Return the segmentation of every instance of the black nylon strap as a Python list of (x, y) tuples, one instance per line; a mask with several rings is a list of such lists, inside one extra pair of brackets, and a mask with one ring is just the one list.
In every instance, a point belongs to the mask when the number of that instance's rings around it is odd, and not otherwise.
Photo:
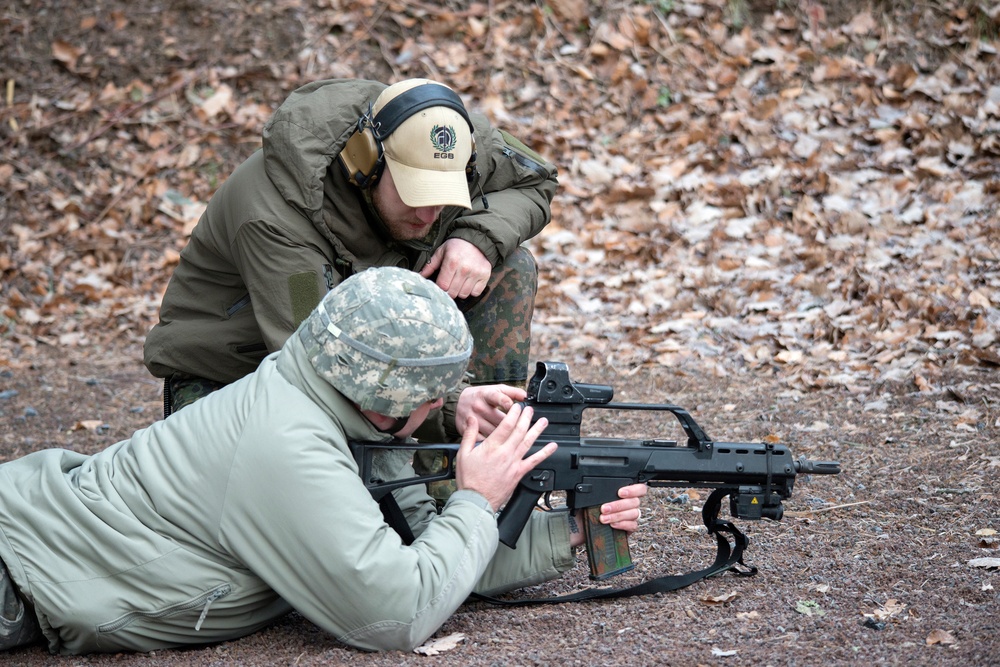
[(391, 134), (406, 120), (423, 109), (438, 106), (449, 108), (460, 114), (467, 122), (472, 132), (474, 127), (461, 99), (454, 91), (440, 84), (422, 84), (402, 93), (385, 104), (372, 120), (372, 127), (375, 137), (381, 141)]
[[(724, 489), (715, 489), (702, 509), (703, 520), (710, 534), (715, 536), (717, 543), (717, 552), (715, 560), (709, 567), (683, 575), (667, 575), (629, 587), (616, 589), (593, 588), (566, 595), (540, 598), (528, 598), (507, 600), (472, 593), (470, 599), (496, 605), (513, 607), (630, 597), (678, 590), (706, 578), (718, 575), (730, 570), (739, 576), (751, 576), (757, 573), (757, 567), (747, 567), (743, 561), (743, 554), (750, 541), (733, 523), (718, 519), (722, 501), (731, 491)], [(733, 539), (732, 546), (725, 534), (731, 535)], [(746, 570), (737, 569), (738, 564)]]
[(415, 538), (394, 496), (391, 492), (385, 494), (378, 502), (384, 518), (385, 522), (398, 533), (404, 544), (408, 546), (412, 544)]

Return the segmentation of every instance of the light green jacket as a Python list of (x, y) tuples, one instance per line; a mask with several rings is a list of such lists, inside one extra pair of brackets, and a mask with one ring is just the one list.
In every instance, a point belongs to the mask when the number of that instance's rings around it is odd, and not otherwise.
[[(364, 649), (413, 649), (434, 633), (474, 589), (493, 594), (553, 578), (573, 565), (565, 514), (535, 512), (515, 551), (499, 545), (496, 521), (484, 497), (468, 490), (455, 493), (439, 515), (421, 487), (409, 486), (396, 495), (417, 539), (405, 547), (365, 488), (345, 441), (382, 438), (345, 398), (313, 372), (295, 335), (282, 350), (266, 358), (258, 371), (91, 457), (64, 450), (46, 450), (0, 465), (0, 555), (20, 589), (34, 605), (51, 651), (59, 653), (156, 649), (232, 639), (252, 633), (294, 609), (343, 642)], [(387, 479), (411, 472), (385, 459)]]

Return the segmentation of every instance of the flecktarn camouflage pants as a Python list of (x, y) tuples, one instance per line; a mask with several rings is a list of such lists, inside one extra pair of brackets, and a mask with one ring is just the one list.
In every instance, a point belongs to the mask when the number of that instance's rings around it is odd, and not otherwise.
[(169, 396), (165, 402), (169, 402), (170, 408), (169, 412), (165, 411), (165, 416), (176, 411), (225, 386), (225, 383), (215, 381), (202, 378), (195, 378), (175, 377), (167, 380), (165, 384), (165, 391), (169, 391)]
[[(528, 378), (528, 365), (530, 350), (530, 329), (537, 289), (537, 266), (531, 253), (525, 247), (518, 247), (493, 273), (482, 298), (467, 307), (460, 302), (475, 343), (469, 367), (472, 385), (501, 383), (523, 387)], [(414, 468), (418, 474), (430, 474), (443, 470), (444, 456), (441, 451), (418, 451), (414, 458)], [(428, 483), (428, 491), (440, 508), (456, 488), (454, 479)], [(425, 442), (443, 442), (447, 440), (446, 434), (436, 432), (433, 419), (414, 436)]]
[(530, 350), (530, 331), (537, 285), (537, 266), (531, 253), (525, 247), (518, 247), (493, 273), (482, 298), (466, 309), (459, 301), (476, 345), (470, 360), (469, 371), (473, 385), (500, 383), (522, 386), (528, 378), (528, 362)]

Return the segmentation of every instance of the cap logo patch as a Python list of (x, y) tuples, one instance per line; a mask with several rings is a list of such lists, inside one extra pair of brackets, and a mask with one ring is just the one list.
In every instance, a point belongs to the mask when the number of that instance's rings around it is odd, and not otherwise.
[(446, 126), (434, 125), (431, 130), (430, 135), (431, 142), (438, 152), (435, 153), (434, 157), (448, 158), (453, 159), (454, 155), (444, 155), (441, 153), (449, 153), (455, 149), (457, 142), (457, 135), (453, 127), (449, 125)]

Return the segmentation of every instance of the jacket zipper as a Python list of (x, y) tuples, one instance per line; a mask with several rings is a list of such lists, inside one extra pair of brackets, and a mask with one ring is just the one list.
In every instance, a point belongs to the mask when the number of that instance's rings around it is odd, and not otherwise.
[(225, 311), (227, 316), (230, 317), (243, 308), (248, 305), (251, 301), (251, 297), (249, 293), (248, 293), (235, 302)]
[(520, 154), (508, 147), (504, 147), (503, 152), (505, 156), (517, 162), (526, 168), (531, 170), (544, 177), (547, 173), (542, 165)]
[(230, 584), (223, 584), (194, 599), (173, 605), (157, 611), (135, 611), (129, 612), (110, 622), (98, 626), (97, 631), (101, 633), (111, 633), (119, 630), (140, 618), (147, 618), (152, 619), (168, 617), (201, 607), (202, 611), (194, 629), (198, 632), (207, 615), (210, 605), (215, 601), (231, 593), (232, 588)]

